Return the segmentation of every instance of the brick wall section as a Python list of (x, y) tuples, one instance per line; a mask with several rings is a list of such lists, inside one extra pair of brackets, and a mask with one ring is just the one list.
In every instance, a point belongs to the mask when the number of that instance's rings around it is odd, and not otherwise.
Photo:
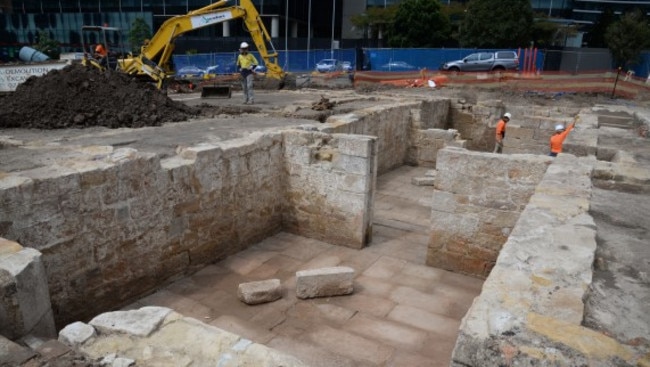
[(452, 147), (448, 147), (439, 151), (435, 184), (432, 206), (431, 231), (426, 261), (427, 265), (485, 278), (492, 268), (502, 247), (545, 172), (552, 159), (545, 156), (523, 155), (503, 155), (474, 152)]
[(283, 213), (283, 222), (285, 231), (335, 244), (355, 248), (361, 248), (370, 242), (372, 230), (372, 206), (376, 182), (377, 146), (375, 138), (361, 135), (326, 134), (320, 132), (286, 131), (284, 135), (285, 144), (286, 202)]

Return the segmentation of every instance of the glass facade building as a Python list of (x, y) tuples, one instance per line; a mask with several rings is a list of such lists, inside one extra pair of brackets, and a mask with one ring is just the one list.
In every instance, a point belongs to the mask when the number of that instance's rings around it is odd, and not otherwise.
[[(44, 31), (61, 45), (62, 53), (81, 50), (81, 38), (80, 31), (82, 25), (109, 25), (123, 30), (123, 41), (128, 47), (128, 32), (135, 19), (141, 18), (154, 30), (172, 16), (186, 14), (191, 11), (213, 3), (218, 0), (0, 0), (0, 60), (16, 59), (20, 47), (36, 44), (40, 30)], [(350, 17), (363, 12), (370, 7), (384, 7), (396, 4), (403, 0), (252, 0), (262, 18), (278, 49), (329, 49), (335, 42), (343, 48), (358, 46), (363, 35), (350, 24)], [(650, 0), (531, 0), (531, 5), (536, 12), (544, 13), (567, 24), (581, 24), (586, 28), (598, 20), (604, 9), (610, 9), (617, 15), (637, 8), (650, 15)], [(238, 42), (251, 40), (239, 19), (225, 25), (212, 26), (190, 32), (178, 38), (175, 52), (210, 52), (237, 49)], [(443, 5), (450, 4), (451, 0), (439, 0)], [(240, 0), (230, 0), (229, 5), (237, 4)], [(466, 3), (470, 0), (460, 0), (453, 3)]]
[[(44, 31), (61, 45), (62, 52), (75, 52), (81, 50), (81, 25), (106, 25), (123, 29), (123, 43), (128, 46), (128, 32), (135, 19), (143, 18), (153, 31), (157, 29), (170, 17), (184, 14), (216, 2), (217, 0), (19, 0), (0, 0), (0, 60), (15, 59), (21, 46), (32, 45), (37, 42), (39, 32)], [(343, 0), (322, 1), (316, 0), (252, 0), (278, 48), (298, 49), (303, 47), (309, 35), (313, 46), (324, 43), (329, 47), (332, 26), (331, 15), (334, 7), (338, 7), (337, 25), (339, 30), (341, 21), (340, 12)], [(250, 38), (244, 28), (241, 20), (235, 20), (224, 24), (203, 28), (189, 32), (178, 38), (176, 43), (178, 52), (213, 52), (221, 49), (236, 50), (239, 42), (245, 40), (250, 42)], [(231, 0), (226, 6), (238, 5), (238, 0)]]

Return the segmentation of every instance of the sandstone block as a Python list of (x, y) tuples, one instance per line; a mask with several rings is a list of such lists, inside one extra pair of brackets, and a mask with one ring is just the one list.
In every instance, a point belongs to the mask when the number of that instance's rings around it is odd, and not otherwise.
[(59, 333), (58, 340), (68, 345), (73, 346), (85, 343), (88, 340), (96, 335), (95, 329), (91, 326), (82, 322), (78, 321), (68, 325), (63, 328)]
[(279, 279), (270, 279), (268, 280), (258, 281), (239, 284), (238, 291), (238, 298), (243, 302), (250, 305), (272, 302), (282, 297), (282, 293), (281, 284)]
[(413, 177), (412, 180), (412, 184), (416, 186), (434, 186), (435, 181), (435, 177)]
[(354, 269), (347, 267), (329, 267), (325, 268), (313, 269), (296, 272), (296, 291), (297, 297), (302, 299), (333, 296), (351, 294), (353, 290)]

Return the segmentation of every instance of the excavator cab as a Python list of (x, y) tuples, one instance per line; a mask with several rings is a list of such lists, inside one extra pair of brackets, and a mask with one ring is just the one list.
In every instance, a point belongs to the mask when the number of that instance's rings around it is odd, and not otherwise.
[[(85, 65), (92, 65), (102, 70), (108, 69), (115, 70), (119, 70), (119, 63), (123, 60), (128, 57), (128, 53), (122, 42), (122, 36), (119, 28), (103, 26), (87, 26), (82, 26), (81, 37), (84, 57), (82, 63)], [(100, 43), (108, 53), (104, 58), (96, 54), (96, 48)]]

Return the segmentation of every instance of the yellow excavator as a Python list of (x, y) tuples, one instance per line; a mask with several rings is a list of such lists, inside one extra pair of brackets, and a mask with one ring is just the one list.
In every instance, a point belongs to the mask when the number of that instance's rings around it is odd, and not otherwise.
[(256, 9), (251, 0), (239, 0), (239, 5), (227, 6), (228, 0), (222, 0), (183, 15), (175, 16), (165, 21), (152, 38), (142, 45), (140, 55), (136, 56), (125, 55), (113, 41), (120, 38), (118, 28), (91, 26), (82, 26), (82, 35), (86, 32), (100, 33), (94, 36), (94, 40), (101, 42), (108, 52), (108, 60), (99, 60), (92, 56), (94, 50), (86, 50), (86, 43), (87, 37), (82, 37), (84, 44), (84, 65), (92, 65), (101, 69), (114, 68), (133, 76), (150, 78), (160, 90), (166, 87), (174, 74), (170, 61), (174, 50), (176, 38), (185, 33), (224, 22), (241, 18), (267, 68), (266, 76), (278, 79), (282, 88), (287, 75), (278, 64), (278, 54), (273, 47), (270, 37)]

